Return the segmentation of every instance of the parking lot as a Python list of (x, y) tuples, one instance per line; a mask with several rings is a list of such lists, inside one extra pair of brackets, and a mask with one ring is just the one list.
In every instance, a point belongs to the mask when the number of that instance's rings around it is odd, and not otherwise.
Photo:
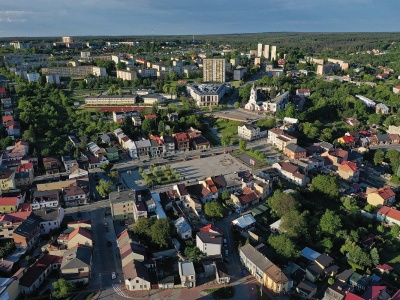
[(242, 122), (256, 121), (264, 117), (263, 113), (260, 114), (244, 110), (245, 109), (230, 109), (232, 110), (216, 111), (211, 114), (219, 118), (222, 118), (234, 120)]

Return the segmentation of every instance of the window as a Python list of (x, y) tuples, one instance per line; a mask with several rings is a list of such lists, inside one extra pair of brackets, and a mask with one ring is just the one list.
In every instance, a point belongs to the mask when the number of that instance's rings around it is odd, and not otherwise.
[(136, 283), (139, 283), (139, 280), (137, 278)]

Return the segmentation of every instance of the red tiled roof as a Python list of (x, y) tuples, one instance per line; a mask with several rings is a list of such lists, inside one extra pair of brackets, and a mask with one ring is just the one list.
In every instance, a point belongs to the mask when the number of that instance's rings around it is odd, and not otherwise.
[(354, 141), (354, 137), (352, 136), (345, 136), (347, 135), (341, 137), (341, 138), (346, 144), (349, 143), (353, 143)]
[(3, 116), (2, 119), (3, 123), (7, 123), (7, 122), (15, 120), (14, 119), (14, 117), (12, 116)]
[(154, 114), (147, 114), (149, 115), (145, 115), (145, 119), (155, 119), (158, 117)]
[(182, 132), (180, 133), (176, 133), (175, 136), (176, 139), (187, 139), (188, 137), (186, 133)]
[(29, 211), (31, 210), (30, 203), (22, 203), (18, 206), (18, 210), (19, 212), (24, 211)]
[(363, 298), (354, 294), (350, 292), (348, 292), (345, 297), (344, 300), (364, 300)]
[(293, 174), (294, 173), (298, 170), (298, 167), (290, 163), (285, 162), (281, 162), (283, 163), (280, 163), (281, 169), (285, 171)]
[(376, 265), (376, 268), (383, 270), (391, 271), (393, 270), (393, 266), (392, 268), (391, 266), (387, 264), (382, 264), (384, 265)]
[(223, 232), (214, 225), (212, 224), (210, 224), (205, 226), (201, 228), (200, 227), (200, 231), (211, 232), (216, 232), (220, 234), (223, 234)]
[(87, 224), (91, 225), (91, 220), (78, 220), (80, 221), (76, 221), (68, 222), (67, 225), (83, 224)]
[(29, 268), (25, 274), (21, 277), (20, 282), (19, 280), (20, 285), (27, 287), (31, 287), (34, 282), (43, 274), (50, 265), (58, 263), (61, 263), (62, 259), (62, 257), (52, 255), (48, 254), (44, 254), (34, 265)]
[(386, 188), (381, 188), (377, 190), (370, 192), (373, 193), (378, 194), (382, 199), (386, 200), (390, 198), (395, 196), (395, 193), (388, 187), (384, 187)]
[(117, 241), (120, 241), (121, 240), (128, 235), (128, 231), (126, 228), (124, 231), (120, 233), (121, 234), (117, 237)]
[(8, 92), (7, 91), (4, 87), (1, 87), (0, 90), (0, 94), (4, 94)]
[[(391, 300), (400, 300), (400, 288), (391, 298)], [(399, 87), (400, 89), (400, 86)]]
[(362, 298), (368, 300), (377, 299), (380, 294), (386, 289), (386, 286), (372, 286), (368, 288), (362, 296)]
[(30, 216), (31, 212), (32, 211), (22, 211), (20, 212), (10, 213), (0, 216), (0, 222), (10, 222), (14, 224), (15, 223), (21, 223), (27, 219)]
[(341, 166), (346, 166), (352, 170), (354, 172), (358, 172), (359, 170), (358, 165), (357, 167), (356, 163), (347, 161), (343, 161), (341, 164)]
[(82, 227), (79, 227), (77, 228), (69, 234), (68, 239), (70, 240), (78, 234), (79, 234), (87, 238), (88, 239), (92, 240), (92, 234), (88, 231)]
[(20, 194), (19, 196), (13, 197), (0, 197), (0, 206), (15, 206), (17, 205), (17, 201), (22, 197)]
[(395, 220), (400, 221), (400, 211), (387, 206), (383, 206), (376, 212), (378, 213)]
[(218, 190), (214, 183), (211, 179), (207, 179), (209, 180), (205, 180), (205, 184), (206, 182), (207, 187), (212, 193), (216, 193)]

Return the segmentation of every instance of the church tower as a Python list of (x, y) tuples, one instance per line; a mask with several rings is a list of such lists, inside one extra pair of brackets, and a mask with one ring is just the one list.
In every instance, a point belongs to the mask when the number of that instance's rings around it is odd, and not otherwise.
[(254, 82), (253, 85), (251, 89), (251, 95), (250, 93), (249, 103), (257, 103), (257, 90)]

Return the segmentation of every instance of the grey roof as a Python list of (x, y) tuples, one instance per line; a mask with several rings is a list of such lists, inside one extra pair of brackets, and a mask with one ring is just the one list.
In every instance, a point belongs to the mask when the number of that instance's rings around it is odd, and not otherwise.
[(345, 282), (347, 282), (352, 275), (353, 275), (354, 271), (353, 269), (348, 269), (344, 271), (337, 275), (338, 280)]
[(315, 260), (317, 263), (321, 265), (325, 268), (332, 264), (332, 262), (335, 260), (327, 254), (325, 252), (318, 257)]
[(123, 191), (116, 191), (112, 192), (109, 194), (109, 198), (111, 203), (118, 203), (130, 201), (134, 202), (135, 200), (135, 192), (131, 190), (127, 190)]
[(189, 261), (180, 261), (179, 263), (178, 261), (179, 267), (179, 273), (181, 276), (184, 275), (196, 275), (193, 263)]
[(65, 251), (64, 254), (62, 262), (61, 267), (62, 270), (80, 268), (86, 267), (90, 267), (91, 259), (91, 247), (78, 246), (76, 247)]
[(146, 148), (151, 147), (151, 145), (150, 140), (141, 140), (139, 141), (135, 141), (135, 143), (138, 149), (139, 148)]
[(110, 153), (117, 152), (118, 152), (118, 149), (115, 147), (109, 147), (105, 149), (107, 153), (109, 153), (112, 152)]
[(184, 233), (192, 229), (188, 222), (184, 217), (181, 217), (174, 221), (174, 224), (179, 234)]
[(297, 289), (299, 289), (309, 294), (316, 289), (317, 289), (317, 286), (309, 281), (305, 279), (297, 286)]
[(50, 208), (52, 209), (47, 208), (43, 208), (32, 212), (32, 214), (38, 217), (43, 221), (49, 221), (58, 220), (59, 216), (59, 209), (57, 208)]
[(41, 219), (35, 216), (29, 216), (26, 220), (19, 225), (14, 231), (14, 234), (17, 234), (21, 236), (26, 237), (40, 224), (41, 220)]
[(376, 136), (379, 142), (380, 141), (391, 141), (390, 136), (387, 134), (381, 134)]
[(249, 244), (248, 244), (241, 247), (240, 250), (247, 258), (249, 260), (260, 269), (264, 271), (273, 266), (273, 263), (267, 258), (263, 255), (251, 245)]
[(307, 151), (303, 148), (295, 144), (291, 144), (293, 143), (286, 145), (286, 149), (287, 149), (295, 153), (298, 153), (305, 152)]
[(306, 247), (301, 251), (301, 256), (302, 256), (311, 261), (313, 261), (321, 255), (321, 254), (310, 248)]

